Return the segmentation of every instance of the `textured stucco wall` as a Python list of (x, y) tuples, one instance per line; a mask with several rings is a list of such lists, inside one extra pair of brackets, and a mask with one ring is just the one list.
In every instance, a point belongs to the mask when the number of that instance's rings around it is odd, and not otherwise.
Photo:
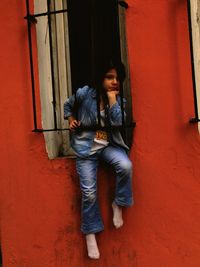
[(130, 156), (134, 163), (134, 178), (135, 206), (124, 213), (125, 224), (123, 228), (117, 231), (112, 227), (111, 202), (114, 182), (110, 170), (99, 170), (99, 194), (106, 231), (97, 236), (101, 252), (101, 259), (95, 263), (87, 259), (83, 236), (79, 233), (80, 217), (80, 195), (74, 160), (66, 159), (49, 160), (45, 151), (43, 134), (32, 133), (32, 107), (26, 23), (23, 18), (25, 14), (25, 1), (2, 0), (0, 4), (1, 14), (0, 41), (1, 83), (1, 118), (0, 145), (1, 149), (0, 182), (0, 228), (4, 267), (51, 267), (78, 266), (169, 267), (200, 267), (200, 188), (200, 144), (197, 126), (187, 123), (194, 114), (187, 23), (186, 0), (172, 0), (168, 1), (154, 0), (128, 0), (129, 8), (127, 12), (127, 30), (133, 101), (133, 112), (137, 125), (134, 135), (134, 142)]
[(133, 221), (133, 244), (137, 257), (137, 266), (160, 266), (164, 267), (173, 266), (185, 266), (196, 267), (200, 265), (199, 253), (200, 249), (199, 215), (200, 207), (200, 192), (199, 188), (200, 176), (200, 141), (196, 125), (189, 124), (188, 120), (194, 115), (188, 33), (187, 16), (187, 1), (155, 1), (151, 0), (143, 1), (135, 1), (128, 1), (130, 6), (127, 12), (127, 20), (129, 55), (131, 67), (134, 113), (137, 122), (134, 145), (132, 152), (135, 165), (135, 186), (136, 202)]

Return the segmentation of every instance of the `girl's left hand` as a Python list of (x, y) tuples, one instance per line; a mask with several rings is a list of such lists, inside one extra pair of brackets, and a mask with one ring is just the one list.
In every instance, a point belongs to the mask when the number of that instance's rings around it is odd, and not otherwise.
[(113, 90), (105, 92), (107, 93), (108, 98), (112, 98), (117, 96), (119, 94), (119, 90)]
[(107, 94), (108, 99), (109, 103), (109, 105), (110, 107), (117, 102), (117, 98), (115, 97), (119, 94), (119, 90), (114, 90), (112, 91), (108, 91), (106, 92)]

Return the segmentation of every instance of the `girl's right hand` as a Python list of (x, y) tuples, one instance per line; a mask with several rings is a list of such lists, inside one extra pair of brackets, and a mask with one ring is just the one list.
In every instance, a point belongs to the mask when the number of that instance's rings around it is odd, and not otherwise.
[(80, 121), (77, 121), (74, 117), (70, 117), (68, 118), (69, 122), (69, 126), (70, 130), (74, 131), (76, 128), (80, 126)]

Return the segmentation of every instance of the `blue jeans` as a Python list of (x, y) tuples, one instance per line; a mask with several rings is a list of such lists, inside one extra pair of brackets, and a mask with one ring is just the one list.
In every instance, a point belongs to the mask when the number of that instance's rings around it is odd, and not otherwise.
[(99, 150), (94, 154), (86, 158), (82, 158), (78, 157), (76, 163), (77, 172), (78, 172), (80, 180), (80, 185), (82, 193), (82, 207), (81, 212), (82, 218), (81, 231), (85, 234), (100, 232), (104, 228), (100, 212), (97, 197), (97, 170), (99, 159), (103, 160), (114, 168), (116, 175), (116, 180), (115, 197), (114, 201), (117, 205), (126, 207), (131, 206), (133, 202), (132, 193), (132, 164), (123, 148), (111, 146), (109, 144), (106, 148)]

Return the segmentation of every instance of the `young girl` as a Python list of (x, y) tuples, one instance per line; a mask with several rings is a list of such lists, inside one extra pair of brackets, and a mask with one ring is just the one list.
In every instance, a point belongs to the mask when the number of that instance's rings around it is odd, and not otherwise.
[[(122, 211), (122, 207), (126, 207), (131, 206), (133, 201), (132, 196), (132, 187), (131, 183), (132, 171), (132, 165), (127, 155), (128, 148), (123, 140), (118, 127), (122, 125), (123, 117), (122, 112), (123, 108), (120, 108), (123, 104), (119, 95), (120, 91), (120, 87), (125, 77), (124, 65), (121, 63), (115, 63), (111, 62), (102, 68), (96, 80), (96, 89), (86, 86), (77, 90), (76, 94), (71, 96), (64, 104), (64, 112), (65, 116), (69, 121), (69, 127), (72, 132), (72, 137), (71, 144), (77, 156), (76, 165), (77, 171), (79, 175), (82, 194), (82, 218), (81, 231), (85, 234), (88, 253), (88, 256), (93, 259), (98, 259), (100, 255), (96, 240), (95, 234), (103, 230), (103, 224), (99, 208), (97, 197), (97, 170), (99, 159), (103, 160), (114, 168), (116, 175), (116, 182), (115, 197), (112, 203), (113, 217), (113, 223), (116, 228), (120, 228), (123, 224)], [(94, 127), (100, 125), (103, 127)]]

